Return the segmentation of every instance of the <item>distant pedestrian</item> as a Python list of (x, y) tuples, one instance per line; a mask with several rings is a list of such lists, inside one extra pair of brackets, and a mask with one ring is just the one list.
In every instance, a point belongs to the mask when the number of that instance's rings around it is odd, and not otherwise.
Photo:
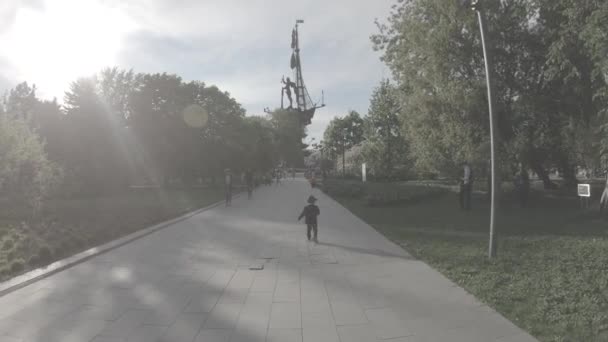
[(318, 242), (318, 225), (317, 218), (320, 214), (320, 208), (314, 203), (318, 200), (314, 196), (310, 195), (307, 201), (309, 204), (305, 206), (302, 212), (298, 218), (299, 222), (304, 216), (307, 227), (307, 237), (310, 242), (311, 239), (311, 230), (313, 233), (312, 238), (314, 242)]
[(226, 201), (226, 206), (231, 206), (232, 194), (232, 181), (233, 179), (231, 171), (228, 167), (224, 173), (225, 173), (224, 178), (225, 195)]
[(276, 185), (280, 185), (281, 183), (281, 170), (277, 168), (276, 170), (275, 168), (275, 175), (276, 181)]
[(466, 160), (462, 165), (463, 169), (463, 175), (461, 179), (460, 186), (460, 205), (461, 209), (466, 210), (471, 210), (471, 202), (473, 179), (473, 174), (470, 166)]

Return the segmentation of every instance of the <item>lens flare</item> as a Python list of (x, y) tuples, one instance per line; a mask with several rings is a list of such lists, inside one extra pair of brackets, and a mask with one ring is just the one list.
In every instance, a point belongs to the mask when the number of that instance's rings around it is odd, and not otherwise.
[(185, 108), (183, 112), (183, 118), (185, 123), (189, 126), (195, 128), (201, 128), (207, 125), (208, 119), (208, 114), (206, 110), (198, 105), (194, 104)]

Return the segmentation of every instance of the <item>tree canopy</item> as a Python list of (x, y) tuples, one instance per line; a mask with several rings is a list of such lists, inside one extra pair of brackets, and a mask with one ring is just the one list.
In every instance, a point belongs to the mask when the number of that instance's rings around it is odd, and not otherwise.
[[(63, 105), (37, 98), (36, 87), (23, 82), (7, 93), (0, 109), (3, 128), (0, 133), (5, 155), (24, 153), (44, 172), (50, 171), (41, 166), (45, 163), (63, 171), (62, 190), (90, 193), (118, 190), (131, 184), (151, 182), (164, 185), (177, 181), (184, 185), (220, 175), (226, 167), (238, 171), (250, 168), (258, 172), (264, 172), (282, 162), (292, 166), (302, 166), (305, 131), (293, 112), (277, 110), (266, 116), (246, 116), (243, 108), (229, 93), (199, 81), (186, 82), (179, 76), (165, 73), (147, 74), (113, 68), (108, 68), (93, 76), (75, 80), (65, 93)], [(6, 187), (13, 180), (22, 162), (7, 163), (0, 188)], [(15, 144), (16, 134), (23, 136), (23, 146)], [(51, 177), (41, 174), (30, 177)]]
[[(575, 167), (598, 168), (605, 160), (606, 142), (607, 74), (606, 70), (608, 42), (603, 29), (607, 11), (606, 2), (563, 0), (512, 0), (484, 2), (483, 12), (488, 19), (488, 39), (496, 101), (501, 172), (510, 174), (516, 164), (523, 163), (532, 169), (548, 183), (547, 170), (557, 168), (571, 184), (575, 175)], [(382, 52), (382, 59), (390, 69), (397, 86), (397, 96), (403, 105), (400, 115), (403, 125), (402, 129), (417, 170), (451, 174), (460, 161), (469, 160), (479, 168), (486, 168), (489, 157), (489, 132), (483, 62), (479, 30), (474, 13), (458, 1), (426, 0), (400, 0), (394, 6), (386, 22), (378, 22), (379, 32), (371, 37), (375, 49)]]

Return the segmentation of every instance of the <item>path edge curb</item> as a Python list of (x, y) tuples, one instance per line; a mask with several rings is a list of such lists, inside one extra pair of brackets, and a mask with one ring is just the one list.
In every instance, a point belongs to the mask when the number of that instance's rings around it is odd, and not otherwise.
[[(222, 200), (205, 207), (193, 210), (182, 215), (159, 223), (150, 227), (144, 228), (132, 233), (117, 239), (95, 247), (93, 247), (69, 257), (54, 262), (46, 266), (32, 270), (28, 272), (10, 279), (4, 282), (0, 283), (0, 297), (1, 297), (39, 281), (57, 273), (77, 265), (95, 257), (118, 248), (154, 233), (203, 212), (214, 208), (226, 202)], [(239, 197), (240, 194), (233, 196), (233, 198)]]

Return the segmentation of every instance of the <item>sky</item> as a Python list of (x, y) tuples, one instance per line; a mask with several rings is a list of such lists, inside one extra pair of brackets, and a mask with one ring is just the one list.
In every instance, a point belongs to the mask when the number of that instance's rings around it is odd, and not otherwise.
[(343, 115), (353, 109), (365, 115), (369, 106), (369, 95), (382, 78), (390, 76), (388, 70), (380, 60), (380, 54), (373, 51), (369, 36), (377, 32), (374, 19), (385, 20), (395, 0), (305, 0), (297, 1), (275, 0), (0, 0), (0, 94), (22, 81), (36, 84), (39, 97), (49, 99), (56, 97), (60, 102), (69, 83), (80, 77), (90, 76), (106, 67), (115, 66), (140, 72), (165, 72), (178, 74), (185, 80), (199, 80), (229, 92), (247, 111), (247, 115), (262, 115), (264, 107), (275, 108), (280, 106), (281, 76), (290, 76), (291, 32), (297, 18), (305, 21), (299, 26), (303, 75), (313, 101), (319, 101), (324, 90), (326, 107), (318, 110), (308, 130), (309, 137), (319, 140), (327, 123), (334, 117)]

